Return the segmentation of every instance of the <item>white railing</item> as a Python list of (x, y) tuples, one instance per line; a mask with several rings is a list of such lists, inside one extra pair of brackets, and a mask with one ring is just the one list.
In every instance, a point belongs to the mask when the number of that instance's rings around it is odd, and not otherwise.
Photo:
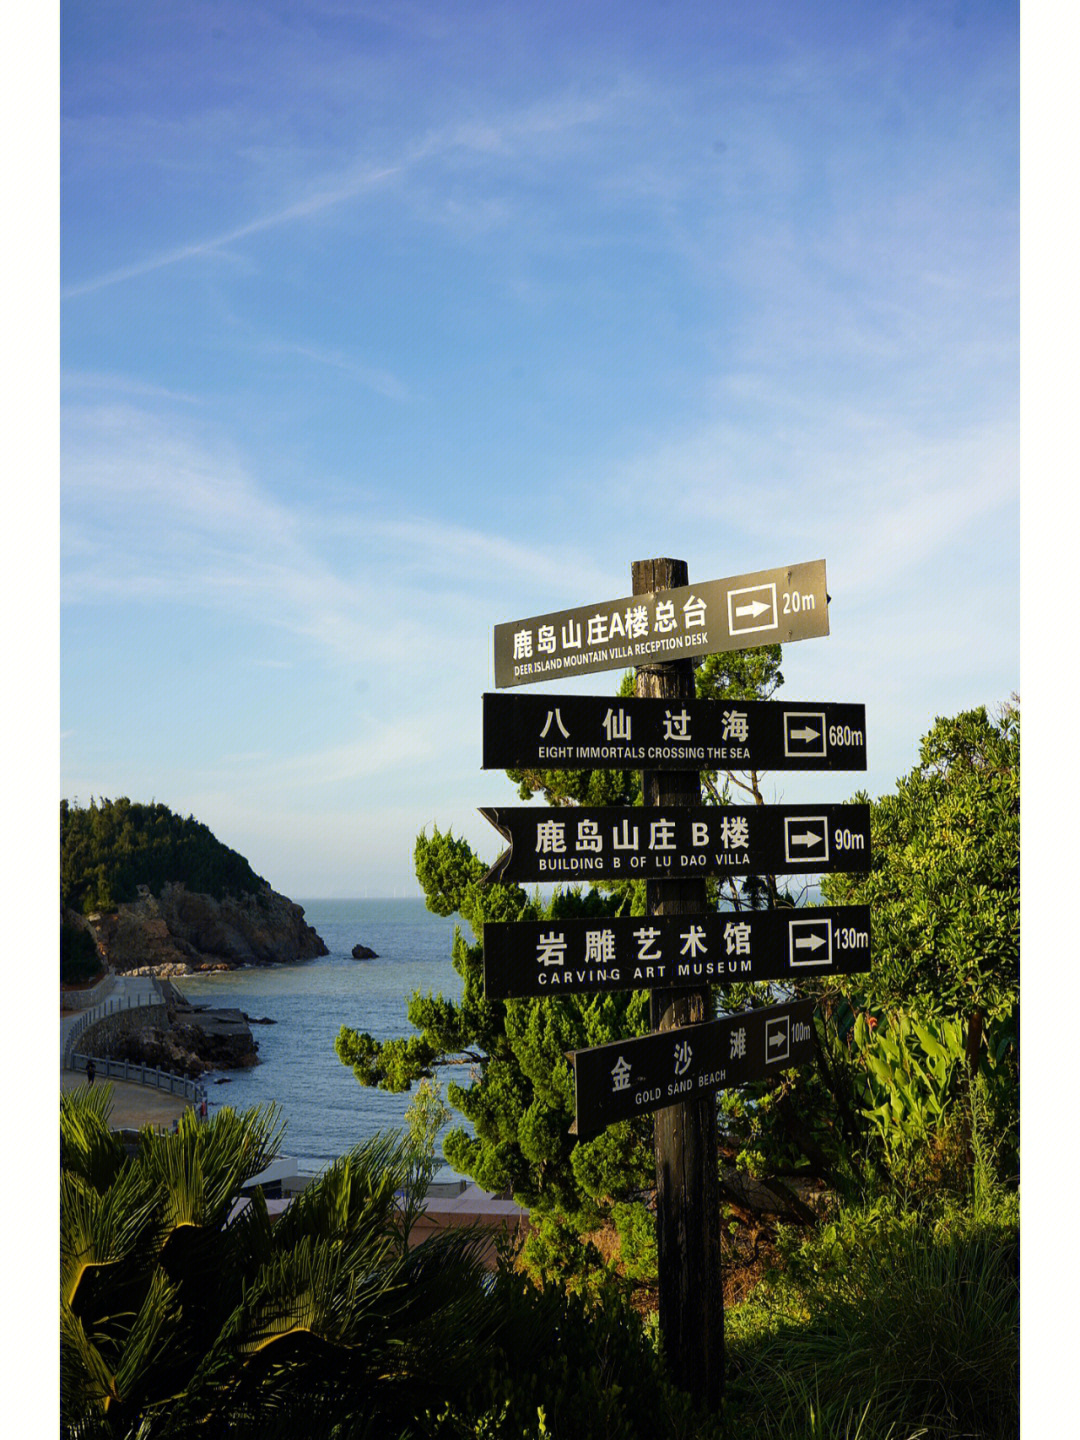
[(93, 1060), (95, 1077), (104, 1080), (115, 1079), (165, 1090), (172, 1096), (180, 1096), (197, 1104), (206, 1096), (205, 1088), (196, 1081), (187, 1077), (175, 1075), (138, 1062), (94, 1056), (75, 1051), (72, 1056), (72, 1064), (66, 1068), (84, 1072), (88, 1061)]
[(119, 1012), (164, 1006), (166, 1002), (159, 981), (154, 977), (146, 977), (148, 983), (104, 1001), (70, 1023), (65, 1032), (62, 1067), (69, 1070), (85, 1071), (87, 1063), (92, 1058), (96, 1076), (149, 1086), (189, 1100), (197, 1104), (205, 1098), (205, 1088), (195, 1080), (158, 1069), (143, 1063), (100, 1056), (76, 1048), (77, 1043), (90, 1027)]
[(76, 1040), (91, 1026), (119, 1011), (163, 1005), (165, 1001), (158, 981), (151, 977), (151, 989), (140, 994), (127, 993), (109, 999), (82, 1014), (67, 1027), (64, 1041), (63, 1068), (73, 1068), (68, 1059), (73, 1053)]

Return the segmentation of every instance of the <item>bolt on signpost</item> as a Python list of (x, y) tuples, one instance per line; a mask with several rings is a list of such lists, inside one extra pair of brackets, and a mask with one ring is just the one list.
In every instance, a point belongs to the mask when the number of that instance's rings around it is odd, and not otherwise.
[(711, 1020), (710, 985), (741, 979), (786, 979), (870, 968), (870, 914), (863, 905), (741, 915), (708, 912), (705, 877), (762, 871), (806, 873), (866, 869), (871, 861), (868, 805), (701, 806), (701, 768), (865, 769), (865, 707), (827, 703), (740, 702), (736, 707), (696, 699), (692, 663), (695, 656), (828, 634), (824, 561), (688, 586), (686, 562), (657, 558), (632, 564), (632, 597), (495, 626), (495, 676), (499, 688), (603, 669), (637, 667), (634, 698), (484, 696), (484, 768), (641, 768), (644, 807), (490, 808), (480, 811), (509, 843), (485, 880), (645, 879), (647, 916), (635, 919), (488, 924), (484, 936), (485, 990), (492, 997), (649, 988), (652, 1034), (573, 1053), (577, 1114), (571, 1131), (584, 1140), (619, 1119), (654, 1112), (660, 1328), (669, 1373), (679, 1386), (714, 1409), (719, 1402), (724, 1372), (716, 1090), (759, 1080), (813, 1058), (813, 1002), (800, 1000)]

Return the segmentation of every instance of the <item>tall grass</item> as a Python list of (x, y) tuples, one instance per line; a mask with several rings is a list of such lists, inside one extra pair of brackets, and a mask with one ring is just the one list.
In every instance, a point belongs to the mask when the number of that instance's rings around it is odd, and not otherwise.
[(1001, 1197), (995, 1206), (908, 1213), (881, 1205), (845, 1214), (808, 1242), (783, 1239), (785, 1265), (727, 1317), (728, 1393), (725, 1417), (729, 1434), (789, 1440), (841, 1437), (845, 1440), (1004, 1440), (1017, 1434), (1019, 1383), (1019, 1308), (1017, 1200)]

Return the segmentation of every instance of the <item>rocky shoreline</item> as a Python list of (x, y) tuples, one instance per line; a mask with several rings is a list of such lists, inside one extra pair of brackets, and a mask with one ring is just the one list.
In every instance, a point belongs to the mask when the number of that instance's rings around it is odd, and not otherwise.
[(254, 1020), (241, 1010), (191, 1005), (167, 980), (161, 985), (165, 1006), (147, 1007), (115, 1015), (98, 1027), (96, 1053), (195, 1079), (210, 1071), (250, 1068), (258, 1063), (258, 1044), (252, 1033), (252, 1024), (274, 1024), (267, 1018)]
[(132, 1023), (102, 1026), (100, 1054), (196, 1079), (208, 1071), (250, 1068), (258, 1063), (258, 1047), (251, 1030), (252, 1023), (274, 1024), (270, 1019), (252, 1021), (243, 1011), (193, 1006), (169, 983), (170, 978), (253, 965), (262, 966), (293, 963), (329, 954), (324, 941), (305, 920), (302, 907), (271, 889), (220, 899), (189, 890), (183, 883), (166, 883), (157, 897), (141, 885), (137, 900), (120, 904), (112, 911), (83, 916), (67, 911), (64, 922), (90, 932), (104, 967), (118, 975), (154, 976), (162, 981), (166, 1004), (131, 1014)]
[(189, 890), (183, 883), (166, 883), (157, 897), (143, 885), (136, 900), (118, 905), (115, 911), (78, 916), (69, 911), (64, 919), (90, 930), (102, 960), (114, 973), (172, 977), (251, 965), (292, 963), (330, 953), (319, 935), (304, 919), (304, 908), (267, 887), (257, 892), (219, 899)]

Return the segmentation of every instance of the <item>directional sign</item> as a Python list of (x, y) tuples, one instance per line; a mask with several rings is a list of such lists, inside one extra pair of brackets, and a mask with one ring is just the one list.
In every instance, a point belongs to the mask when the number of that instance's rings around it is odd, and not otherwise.
[(483, 935), (484, 992), (488, 999), (681, 987), (856, 973), (871, 968), (870, 911), (868, 905), (754, 912), (711, 912), (687, 916), (630, 917), (485, 923)]
[(749, 873), (821, 873), (870, 869), (870, 810), (868, 804), (833, 804), (825, 805), (788, 805), (632, 807), (536, 807), (480, 808), (480, 812), (510, 844), (485, 877), (485, 881), (577, 881), (595, 879), (661, 878), (674, 879)]
[(574, 1052), (569, 1056), (575, 1072), (576, 1118), (570, 1132), (581, 1138), (593, 1137), (611, 1123), (676, 1104), (712, 1091), (767, 1078), (813, 1058), (813, 1000), (803, 1000), (757, 1010), (745, 1011), (716, 1020), (677, 1028)]
[(730, 578), (619, 599), (501, 624), (495, 627), (495, 685), (501, 688), (614, 668), (625, 668), (826, 635), (829, 631), (824, 559)]
[(483, 768), (596, 769), (612, 768), (689, 769), (865, 770), (866, 764), (864, 705), (817, 702), (682, 700), (488, 693), (483, 696)]

